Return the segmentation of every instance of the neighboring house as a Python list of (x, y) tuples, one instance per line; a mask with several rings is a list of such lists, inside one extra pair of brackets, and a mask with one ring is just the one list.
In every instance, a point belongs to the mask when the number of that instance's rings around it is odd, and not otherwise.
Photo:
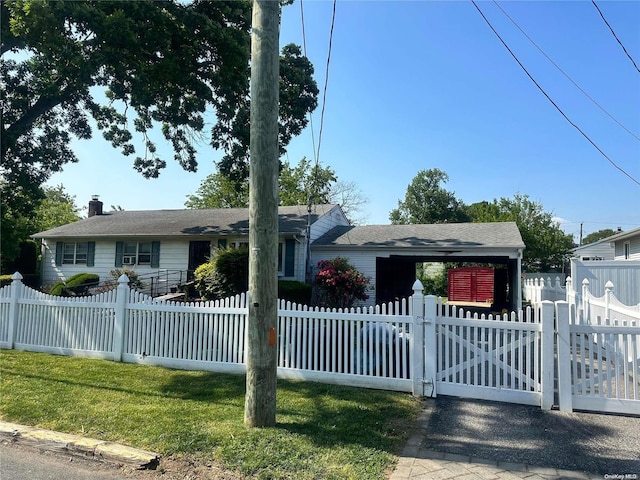
[[(474, 262), (495, 264), (502, 273), (497, 276), (496, 301), (508, 308), (519, 308), (521, 304), (521, 258), (525, 247), (515, 222), (420, 225), (351, 226), (339, 205), (313, 205), (309, 214), (306, 206), (279, 207), (279, 234), (278, 269), (280, 278), (302, 281), (309, 279), (318, 260), (346, 257), (353, 266), (372, 279), (369, 304), (385, 302), (411, 295), (415, 276), (415, 265), (419, 262)], [(159, 289), (154, 293), (163, 294), (172, 286), (186, 281), (188, 273), (207, 260), (220, 247), (248, 248), (249, 209), (122, 211), (103, 213), (101, 202), (95, 199), (89, 203), (89, 218), (33, 235), (42, 241), (42, 283), (50, 284), (80, 272), (97, 273), (104, 281), (114, 268), (129, 268), (141, 276), (157, 275), (164, 282), (164, 289)]]
[(602, 239), (601, 240), (574, 248), (572, 252), (572, 257), (576, 258), (581, 261), (607, 261), (614, 260), (614, 246), (608, 239)]
[(585, 279), (589, 281), (589, 289), (592, 295), (599, 297), (604, 295), (606, 283), (610, 281), (614, 286), (614, 292), (617, 299), (628, 306), (640, 304), (640, 227), (626, 232), (621, 232), (596, 242), (610, 244), (614, 254), (610, 261), (581, 261), (575, 258), (571, 259), (571, 275), (573, 287), (579, 298), (581, 294), (582, 284)]
[(614, 248), (614, 260), (620, 260), (624, 261), (629, 260), (640, 260), (640, 228), (636, 228), (625, 232), (618, 233), (603, 240), (613, 244)]

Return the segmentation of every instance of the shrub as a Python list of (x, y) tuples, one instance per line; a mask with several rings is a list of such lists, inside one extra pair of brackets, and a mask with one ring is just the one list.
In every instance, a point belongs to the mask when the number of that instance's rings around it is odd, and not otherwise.
[(323, 260), (317, 263), (319, 270), (314, 279), (314, 284), (318, 287), (321, 298), (321, 304), (330, 308), (350, 308), (354, 304), (356, 300), (366, 300), (370, 297), (365, 293), (370, 283), (370, 279), (351, 266), (345, 258), (337, 257), (331, 260)]
[(249, 261), (249, 252), (245, 249), (234, 249), (228, 248), (218, 250), (215, 256), (208, 262), (199, 266), (194, 273), (194, 286), (203, 299), (215, 299), (224, 298), (248, 291)]
[(8, 274), (6, 275), (0, 275), (0, 287), (6, 286), (11, 284), (13, 280), (12, 279), (12, 275), (14, 274)]
[(97, 274), (83, 273), (73, 275), (64, 281), (57, 282), (51, 289), (50, 294), (52, 295), (68, 297), (69, 296), (78, 296), (87, 295), (89, 288), (97, 286), (99, 282), (99, 277)]
[(286, 280), (280, 280), (278, 283), (278, 298), (284, 300), (303, 305), (309, 305), (311, 300), (311, 293), (312, 289), (311, 285), (302, 282)]
[(112, 280), (111, 280), (117, 287), (117, 281), (119, 277), (123, 274), (127, 275), (129, 279), (128, 286), (133, 289), (139, 290), (145, 287), (145, 283), (140, 280), (139, 276), (135, 271), (125, 268), (117, 268), (110, 271), (109, 274)]

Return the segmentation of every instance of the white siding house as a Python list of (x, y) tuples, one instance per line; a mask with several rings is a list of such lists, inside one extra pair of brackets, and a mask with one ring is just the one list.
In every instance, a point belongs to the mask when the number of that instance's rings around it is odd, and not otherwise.
[[(279, 207), (279, 275), (281, 279), (311, 282), (318, 261), (344, 256), (356, 268), (372, 280), (368, 304), (380, 303), (412, 295), (411, 288), (416, 278), (416, 264), (424, 262), (475, 262), (496, 264), (503, 273), (499, 290), (505, 292), (501, 301), (512, 308), (521, 308), (521, 257), (525, 246), (515, 223), (462, 223), (458, 224), (351, 226), (339, 205)], [(33, 235), (42, 242), (42, 284), (49, 285), (78, 273), (96, 273), (102, 281), (109, 280), (111, 270), (125, 268), (135, 271), (141, 277), (152, 277), (157, 287), (151, 294), (165, 294), (172, 287), (185, 283), (195, 268), (208, 260), (221, 247), (248, 248), (249, 209), (122, 211), (102, 213), (102, 203), (94, 199), (90, 203), (89, 218)]]
[[(196, 267), (207, 261), (217, 248), (228, 246), (238, 248), (248, 246), (249, 209), (122, 211), (103, 213), (101, 201), (92, 200), (89, 218), (32, 235), (42, 243), (41, 281), (43, 285), (49, 285), (78, 273), (95, 273), (104, 281), (109, 279), (111, 270), (125, 268), (135, 271), (139, 276), (153, 279), (164, 287), (154, 293), (166, 293), (171, 287), (184, 283)], [(305, 281), (307, 258), (307, 235), (317, 238), (335, 225), (349, 225), (339, 205), (313, 205), (309, 211), (307, 206), (279, 207), (279, 275), (281, 279)]]
[(522, 252), (525, 246), (515, 222), (496, 223), (462, 223), (419, 225), (390, 225), (344, 226), (335, 227), (311, 243), (311, 261), (314, 266), (320, 261), (340, 256), (348, 259), (353, 266), (372, 280), (369, 304), (385, 302), (409, 296), (415, 277), (415, 264), (425, 262), (470, 262), (489, 263), (505, 267), (508, 273), (504, 290), (511, 292), (505, 302), (512, 308), (521, 308), (521, 266)]

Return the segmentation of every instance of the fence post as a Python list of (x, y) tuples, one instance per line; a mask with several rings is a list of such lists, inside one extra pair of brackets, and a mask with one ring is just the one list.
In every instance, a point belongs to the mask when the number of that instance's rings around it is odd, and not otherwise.
[(19, 314), (19, 305), (18, 301), (22, 294), (24, 286), (22, 282), (23, 277), (19, 272), (15, 272), (12, 276), (12, 282), (10, 286), (10, 291), (11, 295), (10, 300), (9, 318), (8, 331), (8, 336), (7, 340), (9, 349), (14, 349), (16, 328)]
[(541, 383), (542, 391), (541, 408), (544, 410), (550, 410), (553, 404), (554, 398), (554, 384), (555, 376), (554, 353), (555, 334), (554, 315), (554, 303), (550, 301), (543, 301), (541, 311), (542, 335), (542, 362)]
[(413, 327), (410, 338), (411, 366), (411, 375), (413, 382), (412, 394), (415, 396), (423, 396), (424, 392), (423, 388), (424, 372), (424, 305), (423, 284), (417, 279), (413, 285), (412, 305)]
[(571, 301), (570, 296), (573, 294), (574, 299), (575, 297), (575, 293), (573, 290), (572, 280), (571, 276), (567, 276), (566, 280), (565, 289), (565, 296), (566, 296), (565, 300), (569, 302)]
[(570, 331), (570, 315), (569, 304), (564, 301), (558, 301), (556, 305), (557, 339), (558, 388), (559, 408), (562, 411), (572, 412), (572, 389), (571, 366)]
[(113, 339), (113, 361), (122, 362), (122, 355), (124, 339), (124, 327), (126, 315), (126, 308), (130, 289), (128, 285), (129, 279), (124, 273), (117, 280), (118, 284), (116, 293), (115, 321)]
[(425, 323), (424, 336), (425, 378), (424, 382), (425, 390), (425, 396), (430, 397), (437, 397), (436, 387), (437, 367), (437, 340), (436, 333), (437, 311), (437, 297), (434, 295), (429, 295), (425, 297)]
[(582, 282), (582, 313), (581, 324), (588, 324), (587, 319), (589, 315), (588, 313), (589, 307), (589, 301), (588, 297), (589, 291), (589, 280), (585, 278)]
[(613, 283), (611, 281), (607, 281), (605, 285), (605, 299), (604, 297), (605, 305), (605, 319), (608, 319), (607, 320), (611, 318), (610, 313), (610, 309), (611, 297), (613, 293), (614, 287)]

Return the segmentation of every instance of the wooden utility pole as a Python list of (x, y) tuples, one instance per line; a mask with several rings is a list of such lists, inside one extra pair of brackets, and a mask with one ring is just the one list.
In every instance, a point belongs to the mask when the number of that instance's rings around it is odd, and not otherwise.
[(275, 425), (277, 363), (277, 269), (278, 235), (278, 177), (279, 163), (278, 130), (279, 47), (280, 0), (254, 0), (252, 18), (251, 63), (250, 159), (249, 194), (249, 294), (250, 298), (248, 327), (247, 332), (245, 425), (249, 427), (266, 427)]

